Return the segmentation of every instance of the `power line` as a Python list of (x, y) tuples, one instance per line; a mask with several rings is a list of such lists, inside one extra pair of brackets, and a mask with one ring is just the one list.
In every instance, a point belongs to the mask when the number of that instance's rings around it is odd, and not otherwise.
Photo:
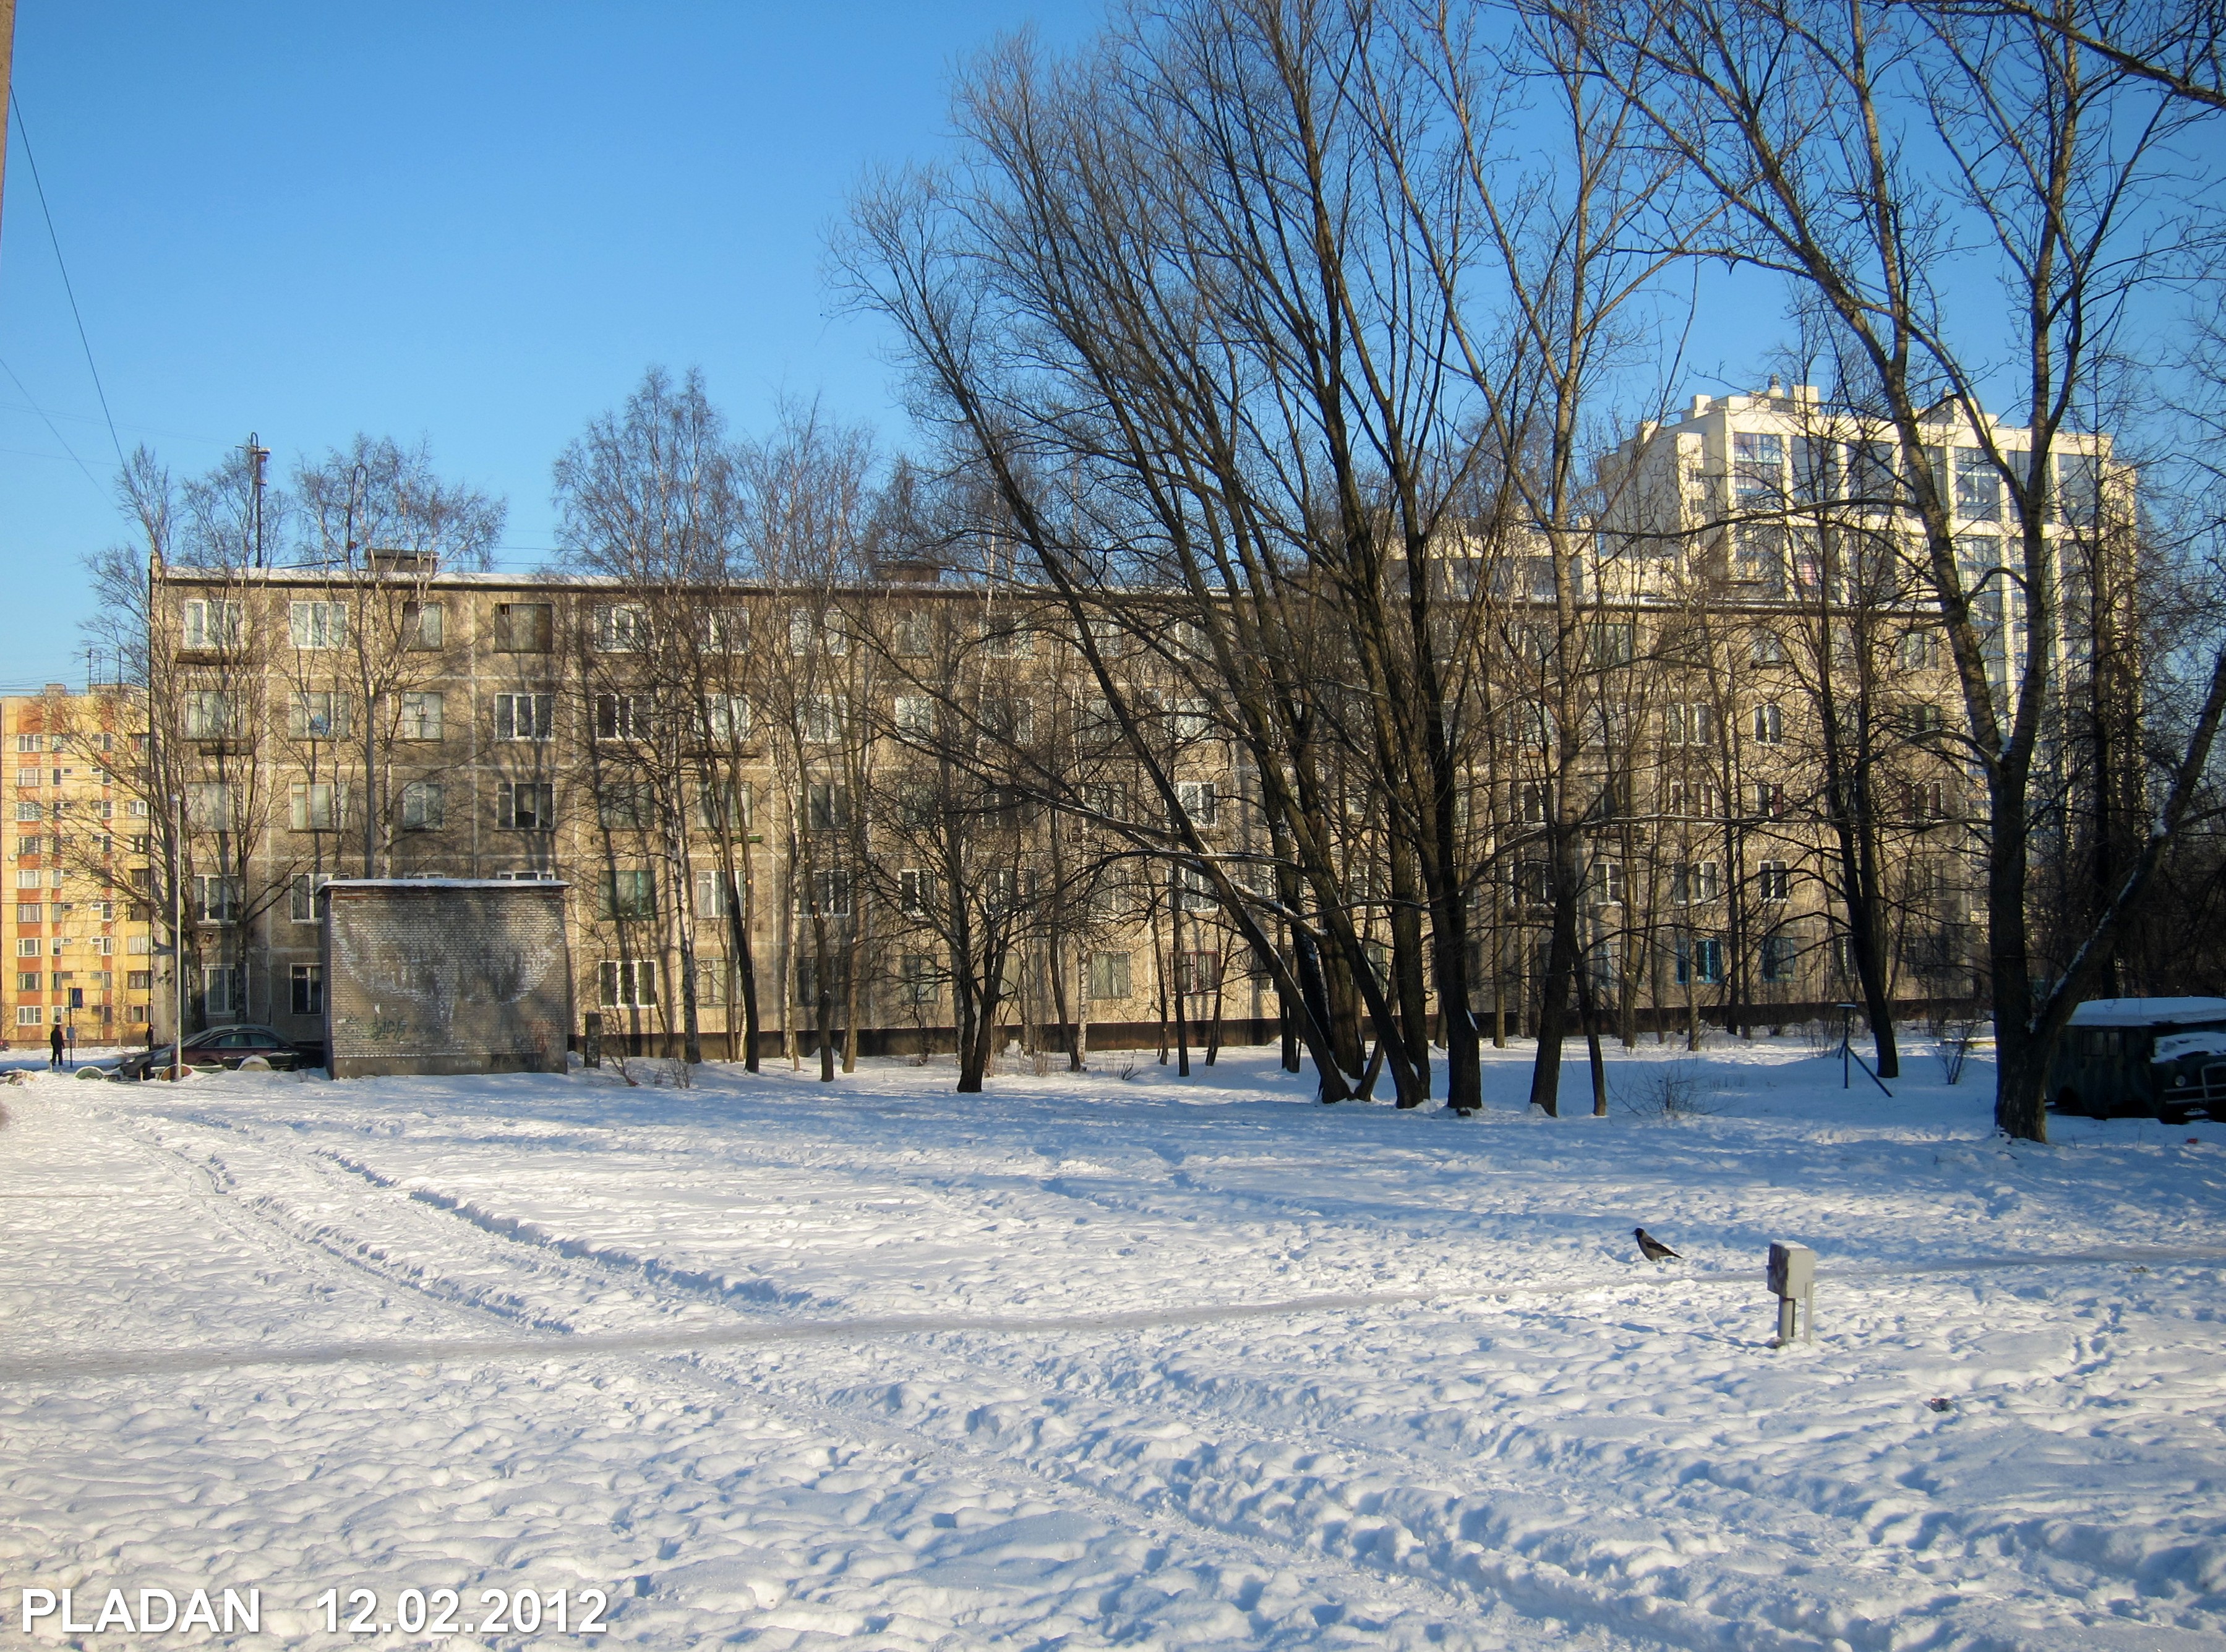
[(89, 370), (110, 430), (120, 471), (127, 466), (94, 359), (49, 209), (20, 103), (11, 87), (9, 94), (18, 130), (22, 137), (26, 155), (49, 235)]
[(37, 412), (68, 456), (78, 467), (105, 501), (111, 497), (61, 434), (49, 416), (38, 404), (13, 368), (0, 358), (0, 371), (4, 371), (22, 394), (33, 410)]

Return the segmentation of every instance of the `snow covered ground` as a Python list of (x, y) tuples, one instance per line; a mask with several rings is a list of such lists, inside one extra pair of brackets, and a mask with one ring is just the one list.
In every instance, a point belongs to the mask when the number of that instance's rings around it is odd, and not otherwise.
[[(881, 1063), (836, 1084), (713, 1067), (693, 1089), (626, 1088), (613, 1076), (361, 1082), (243, 1074), (124, 1088), (37, 1073), (0, 1096), (0, 1643), (19, 1643), (19, 1590), (70, 1587), (87, 1623), (110, 1588), (262, 1592), (261, 1644), (366, 1644), (323, 1632), (323, 1593), (456, 1591), (469, 1623), (486, 1587), (608, 1593), (607, 1641), (633, 1646), (1275, 1646), (2131, 1649), (2215, 1647), (2226, 1632), (2226, 1126), (2061, 1121), (2045, 1149), (1992, 1141), (1983, 1062), (1951, 1090), (1921, 1052), (1891, 1102), (1795, 1043), (1717, 1044), (1699, 1058), (1651, 1046), (1611, 1055), (1618, 1090), (1637, 1102), (1680, 1074), (1708, 1113), (1526, 1117), (1527, 1049), (1489, 1053), (1485, 1115), (1315, 1106), (1259, 1052), (1192, 1075), (1112, 1054), (1088, 1076), (1007, 1074), (983, 1097), (951, 1095), (951, 1068)], [(1776, 1352), (1759, 1268), (1772, 1238), (1821, 1253), (1816, 1340)], [(1641, 1222), (1687, 1260), (1640, 1263), (1629, 1234)], [(524, 1644), (475, 1628), (449, 1646)]]

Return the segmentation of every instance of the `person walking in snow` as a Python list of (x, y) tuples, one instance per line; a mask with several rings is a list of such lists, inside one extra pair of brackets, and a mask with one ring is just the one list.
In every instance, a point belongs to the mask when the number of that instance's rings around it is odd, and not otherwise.
[(51, 1050), (50, 1070), (61, 1071), (63, 1064), (64, 1030), (59, 1022), (53, 1026), (49, 1042)]

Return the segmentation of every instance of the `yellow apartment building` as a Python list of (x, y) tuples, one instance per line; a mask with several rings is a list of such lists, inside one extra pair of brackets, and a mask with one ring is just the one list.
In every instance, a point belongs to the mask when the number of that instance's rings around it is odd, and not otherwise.
[(137, 699), (118, 689), (76, 693), (52, 683), (39, 695), (0, 697), (0, 756), (4, 756), (9, 804), (4, 853), (9, 892), (0, 918), (0, 945), (8, 957), (6, 1012), (0, 1030), (10, 1049), (46, 1048), (57, 1024), (80, 1049), (145, 1039), (155, 987), (149, 915), (145, 905), (149, 824), (145, 806), (114, 784), (113, 763), (142, 734)]

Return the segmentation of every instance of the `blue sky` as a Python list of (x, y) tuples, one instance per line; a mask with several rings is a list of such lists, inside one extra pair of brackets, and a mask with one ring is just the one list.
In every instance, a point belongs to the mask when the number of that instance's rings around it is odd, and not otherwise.
[[(778, 396), (821, 397), (829, 410), (903, 439), (882, 333), (868, 320), (833, 315), (824, 280), (827, 235), (866, 168), (932, 155), (946, 143), (945, 86), (952, 67), (1004, 31), (1032, 25), (1053, 45), (1078, 42), (1103, 21), (1103, 0), (852, 0), (849, 4), (397, 3), (378, 7), (25, 3), (19, 16), (15, 89), (120, 446), (148, 442), (181, 474), (202, 472), (253, 430), (273, 452), (276, 473), (361, 431), (429, 442), (441, 468), (509, 499), (505, 565), (532, 566), (550, 543), (550, 464), (590, 416), (619, 402), (648, 364), (701, 367), (738, 427), (761, 426)], [(19, 127), (11, 124), (0, 268), (0, 557), (13, 612), (0, 659), (0, 689), (82, 679), (83, 555), (126, 537), (109, 491), (118, 460), (65, 291)], [(1717, 390), (1758, 362), (1778, 306), (1721, 306), (1692, 384)]]
[[(738, 425), (759, 424), (779, 394), (821, 395), (832, 410), (888, 429), (897, 421), (880, 337), (869, 322), (832, 315), (823, 281), (826, 233), (865, 167), (932, 153), (944, 140), (944, 85), (952, 65), (1003, 31), (1032, 22), (1053, 42), (1082, 38), (1103, 15), (1100, 0), (933, 0), (928, 4), (394, 4), (375, 7), (25, 3), (16, 41), (16, 89), (99, 378), (124, 448), (146, 440), (180, 473), (204, 470), (253, 429), (275, 453), (274, 470), (363, 430), (429, 442), (442, 468), (510, 498), (509, 562), (530, 565), (550, 542), (549, 466), (588, 416), (619, 401), (649, 363), (701, 366)], [(108, 492), (118, 460), (65, 294), (19, 130), (11, 128), (0, 271), (0, 558), (12, 607), (0, 685), (82, 678), (74, 627), (86, 606), (77, 559), (124, 535)]]

